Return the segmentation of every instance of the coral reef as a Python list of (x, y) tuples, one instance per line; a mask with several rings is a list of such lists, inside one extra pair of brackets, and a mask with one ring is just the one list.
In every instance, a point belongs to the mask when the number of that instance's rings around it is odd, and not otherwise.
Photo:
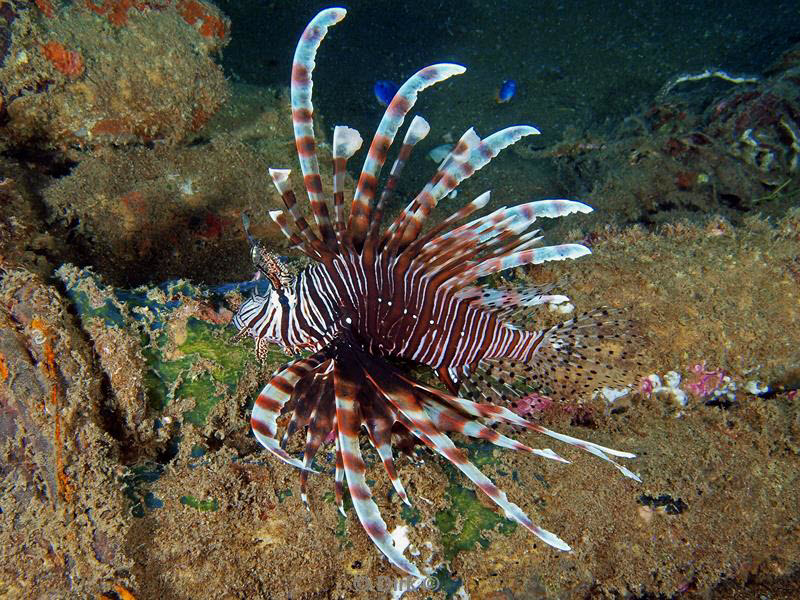
[[(205, 277), (205, 273), (216, 272), (215, 281), (232, 280), (242, 276), (239, 257), (246, 247), (241, 237), (241, 214), (245, 209), (257, 212), (276, 206), (279, 198), (266, 182), (249, 174), (262, 170), (260, 157), (247, 146), (229, 138), (204, 145), (177, 149), (157, 149), (133, 148), (85, 158), (70, 175), (59, 180), (45, 190), (44, 200), (49, 212), (48, 222), (59, 230), (72, 231), (89, 261), (117, 282), (129, 285), (150, 281), (161, 281), (180, 276)], [(217, 166), (223, 162), (227, 165), (223, 172)], [(85, 200), (80, 203), (72, 202), (77, 196)]]
[[(192, 277), (212, 284), (250, 277), (247, 244), (241, 233), (241, 214), (253, 215), (254, 233), (277, 244), (282, 235), (266, 214), (281, 205), (280, 196), (263, 176), (264, 164), (284, 164), (287, 148), (293, 147), (291, 123), (278, 117), (285, 108), (286, 96), (246, 86), (234, 86), (234, 97), (191, 145), (110, 148), (81, 156), (81, 161), (63, 177), (33, 181), (31, 185), (44, 190), (39, 194), (42, 204), (26, 209), (45, 222), (56, 240), (71, 239), (70, 248), (54, 248), (46, 253), (53, 264), (78, 260), (91, 264), (114, 284), (131, 286), (150, 281), (164, 281), (178, 277)], [(28, 180), (17, 166), (20, 176), (14, 185), (24, 185)], [(330, 161), (322, 160), (323, 169), (330, 170)], [(329, 157), (329, 148), (321, 151)]]
[(0, 157), (0, 168), (4, 176), (0, 179), (0, 261), (4, 269), (18, 268), (22, 267), (43, 275), (52, 271), (52, 266), (46, 256), (58, 254), (65, 256), (68, 252), (63, 241), (49, 233), (37, 208), (36, 195), (30, 184), (30, 175), (16, 163)]
[[(513, 527), (470, 490), (459, 487), (454, 471), (424, 451), (397, 458), (398, 471), (418, 499), (412, 509), (403, 509), (386, 476), (370, 455), (368, 469), (379, 505), (405, 532), (412, 550), (440, 587), (439, 598), (463, 588), (474, 597), (572, 596), (590, 593), (672, 595), (688, 591), (719, 598), (733, 581), (778, 582), (800, 553), (791, 517), (800, 449), (800, 417), (788, 391), (797, 381), (800, 282), (789, 268), (796, 258), (800, 219), (794, 214), (774, 224), (755, 218), (721, 236), (688, 224), (648, 233), (636, 228), (601, 232), (593, 237), (593, 257), (585, 263), (561, 263), (534, 276), (547, 279), (572, 276), (576, 306), (599, 302), (636, 306), (630, 313), (650, 335), (649, 369), (683, 365), (684, 386), (697, 376), (707, 383), (720, 368), (736, 382), (758, 377), (778, 392), (764, 399), (739, 386), (734, 404), (707, 403), (698, 395), (680, 407), (660, 394), (634, 393), (609, 405), (601, 398), (584, 398), (584, 406), (567, 410), (532, 398), (530, 408), (544, 425), (568, 431), (591, 427), (598, 442), (620, 441), (640, 454), (635, 466), (644, 483), (632, 491), (612, 477), (601, 488), (593, 485), (595, 474), (577, 451), (564, 453), (579, 468), (565, 469), (475, 443), (464, 445), (470, 459), (501, 483), (524, 508), (556, 523), (574, 544), (575, 554), (558, 556)], [(318, 594), (370, 597), (355, 582), (394, 574), (378, 557), (350, 511), (345, 518), (336, 511), (324, 476), (310, 478), (311, 514), (302, 509), (292, 468), (265, 460), (248, 431), (248, 408), (264, 376), (286, 359), (277, 351), (259, 365), (245, 344), (231, 346), (225, 306), (234, 308), (247, 288), (202, 289), (183, 281), (129, 290), (111, 287), (93, 272), (65, 266), (58, 273), (65, 297), (33, 276), (15, 271), (2, 285), (10, 326), (2, 334), (20, 346), (3, 345), (4, 432), (18, 425), (23, 417), (37, 423), (24, 425), (36, 462), (18, 463), (19, 440), (7, 447), (6, 463), (40, 473), (58, 506), (78, 506), (112, 497), (99, 528), (112, 568), (84, 550), (69, 552), (76, 564), (61, 568), (76, 580), (77, 589), (93, 595), (121, 584), (141, 598), (201, 598), (268, 590), (270, 598), (309, 597)], [(59, 378), (62, 438), (57, 435), (54, 414), (40, 412), (54, 401), (45, 342), (50, 342)], [(10, 595), (21, 598), (56, 582), (42, 571)], [(59, 496), (58, 439), (65, 484), (73, 493), (71, 504)], [(89, 431), (93, 450), (75, 444), (75, 431)], [(49, 543), (69, 525), (54, 525), (40, 534)], [(28, 373), (36, 373), (36, 393), (21, 392)], [(3, 526), (3, 547), (19, 536), (19, 530)], [(4, 507), (3, 516), (31, 515), (18, 505)], [(316, 468), (333, 469), (330, 452), (318, 457)], [(4, 572), (6, 587), (19, 563), (11, 561)], [(235, 566), (220, 560), (220, 553), (237, 555)], [(62, 308), (67, 301), (79, 319), (76, 323)], [(419, 590), (406, 592), (409, 599), (426, 596)], [(536, 444), (535, 435), (523, 435), (523, 442)], [(593, 488), (593, 494), (568, 493)], [(558, 319), (545, 313), (538, 320)]]
[[(252, 276), (240, 218), (249, 212), (256, 236), (283, 253), (266, 213), (280, 203), (263, 170), (294, 153), (286, 92), (227, 83), (215, 59), (230, 35), (228, 20), (207, 0), (17, 0), (0, 4), (0, 342), (0, 598), (376, 598), (380, 581), (397, 582), (397, 574), (374, 550), (345, 498), (346, 515), (339, 514), (328, 482), (334, 456), (324, 448), (313, 465), (325, 475), (309, 479), (310, 512), (303, 510), (293, 469), (266, 457), (250, 433), (249, 409), (264, 380), (288, 358), (276, 350), (260, 363), (225, 323), (254, 284), (224, 285)], [(458, 479), (448, 465), (418, 446), (396, 456), (397, 471), (416, 500), (411, 508), (400, 502), (375, 455), (364, 448), (370, 487), (390, 527), (439, 589), (406, 591), (402, 598), (551, 598), (640, 597), (789, 600), (800, 596), (797, 498), (800, 494), (800, 213), (796, 208), (799, 49), (795, 45), (755, 82), (716, 87), (687, 79), (612, 130), (575, 132), (548, 148), (528, 146), (498, 165), (500, 182), (469, 183), (462, 192), (468, 199), (492, 187), (498, 204), (518, 200), (522, 189), (580, 198), (598, 209), (554, 232), (592, 247), (591, 258), (506, 274), (509, 282), (568, 283), (575, 310), (612, 305), (639, 322), (646, 344), (648, 378), (624, 397), (613, 392), (566, 405), (534, 393), (513, 408), (546, 426), (635, 451), (639, 487), (599, 475), (590, 457), (564, 449), (572, 469), (459, 439), (458, 443), (522, 508), (569, 540), (573, 554), (555, 553), (514, 526)], [(543, 311), (532, 316), (541, 328), (565, 317)], [(461, 196), (443, 201), (439, 215), (462, 205)], [(321, 138), (322, 169), (330, 169), (329, 148)], [(533, 434), (521, 434), (523, 443), (542, 445)], [(430, 111), (452, 111), (448, 102)]]
[[(286, 149), (292, 146), (291, 122), (277, 117), (285, 108), (286, 97), (237, 85), (231, 102), (192, 145), (176, 147), (135, 147), (114, 149), (86, 156), (67, 176), (56, 180), (42, 192), (49, 228), (71, 238), (85, 260), (116, 284), (131, 285), (188, 276), (211, 284), (250, 277), (247, 246), (241, 232), (241, 215), (247, 212), (257, 224), (254, 233), (278, 245), (281, 233), (268, 217), (268, 211), (282, 206), (279, 195), (265, 177), (254, 175), (263, 172), (265, 164), (285, 164)], [(330, 160), (322, 160), (323, 169), (331, 170)]]

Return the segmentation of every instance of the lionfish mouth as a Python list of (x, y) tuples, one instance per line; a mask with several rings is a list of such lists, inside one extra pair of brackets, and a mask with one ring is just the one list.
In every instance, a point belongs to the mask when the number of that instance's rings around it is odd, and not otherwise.
[[(289, 170), (271, 169), (270, 174), (288, 210), (270, 212), (291, 246), (316, 262), (293, 277), (248, 234), (257, 268), (274, 285), (268, 297), (254, 296), (238, 308), (233, 325), (254, 337), (259, 356), (269, 342), (277, 341), (289, 351), (306, 354), (278, 370), (258, 395), (250, 418), (255, 437), (269, 452), (300, 471), (301, 498), (308, 508), (306, 488), (314, 457), (323, 443), (332, 441), (335, 449), (335, 496), (342, 513), (345, 483), (357, 516), (368, 536), (394, 566), (412, 575), (422, 575), (394, 544), (367, 483), (360, 434), (362, 426), (401, 501), (411, 503), (394, 465), (393, 438), (398, 428), (450, 462), (512, 519), (551, 546), (567, 552), (569, 544), (537, 525), (467, 458), (447, 434), (456, 433), (563, 463), (569, 462), (548, 448), (535, 449), (503, 435), (488, 425), (502, 424), (530, 430), (589, 452), (638, 482), (638, 476), (614, 459), (635, 456), (562, 434), (528, 421), (511, 410), (514, 400), (543, 385), (554, 399), (568, 399), (605, 385), (623, 386), (638, 357), (624, 348), (631, 335), (629, 325), (607, 309), (588, 313), (544, 331), (526, 331), (510, 321), (540, 304), (566, 302), (566, 296), (549, 294), (550, 287), (492, 288), (474, 285), (477, 279), (517, 266), (577, 258), (590, 252), (582, 244), (540, 245), (539, 230), (526, 232), (534, 220), (592, 211), (586, 204), (562, 199), (537, 201), (499, 210), (456, 226), (488, 203), (488, 191), (423, 233), (423, 224), (437, 202), (520, 137), (539, 133), (535, 128), (515, 125), (482, 139), (470, 128), (440, 165), (432, 180), (382, 233), (382, 215), (415, 144), (427, 135), (430, 126), (420, 116), (413, 119), (377, 203), (378, 181), (388, 150), (421, 90), (466, 70), (450, 63), (423, 68), (402, 85), (387, 108), (370, 146), (346, 220), (343, 185), (347, 160), (361, 147), (361, 137), (355, 130), (337, 125), (333, 138), (333, 220), (322, 192), (313, 128), (312, 74), (316, 52), (329, 27), (341, 21), (347, 12), (340, 7), (321, 11), (307, 26), (295, 51), (291, 83), (292, 116), (299, 159), (317, 231), (308, 224), (288, 183)], [(447, 392), (416, 380), (386, 358), (407, 360), (433, 367)], [(288, 438), (306, 432), (302, 459), (287, 452)], [(279, 415), (291, 413), (280, 443), (277, 439)]]

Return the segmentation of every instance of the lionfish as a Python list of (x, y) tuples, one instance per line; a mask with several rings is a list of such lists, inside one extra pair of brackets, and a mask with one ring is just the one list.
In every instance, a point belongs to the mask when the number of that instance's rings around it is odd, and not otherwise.
[[(346, 220), (344, 208), (344, 181), (347, 161), (363, 143), (357, 130), (336, 125), (333, 135), (333, 220), (323, 193), (313, 128), (312, 81), (316, 52), (329, 27), (344, 19), (346, 10), (332, 7), (319, 13), (306, 27), (294, 54), (291, 79), (291, 109), (296, 146), (317, 233), (309, 225), (289, 184), (289, 169), (270, 169), (270, 175), (287, 208), (270, 212), (291, 246), (315, 262), (294, 276), (249, 233), (247, 217), (243, 219), (258, 277), (267, 276), (271, 285), (267, 295), (254, 294), (239, 307), (233, 319), (239, 336), (252, 335), (258, 356), (264, 357), (270, 344), (279, 344), (296, 358), (275, 372), (255, 401), (250, 423), (258, 442), (282, 461), (300, 469), (301, 497), (307, 508), (306, 484), (317, 449), (333, 436), (335, 451), (335, 497), (343, 513), (343, 481), (347, 484), (354, 508), (366, 533), (395, 567), (418, 577), (421, 573), (395, 546), (367, 484), (360, 442), (361, 427), (378, 455), (400, 500), (410, 501), (394, 465), (392, 440), (417, 440), (450, 461), (513, 520), (556, 549), (571, 550), (562, 539), (538, 526), (470, 461), (446, 434), (454, 432), (564, 463), (570, 462), (549, 449), (533, 449), (496, 431), (498, 423), (528, 429), (586, 450), (638, 481), (637, 476), (612, 458), (636, 456), (561, 434), (519, 416), (508, 406), (534, 386), (544, 386), (554, 398), (570, 398), (602, 386), (622, 384), (631, 354), (625, 350), (627, 325), (605, 309), (589, 313), (542, 331), (530, 331), (512, 323), (512, 318), (531, 307), (567, 301), (567, 296), (549, 294), (549, 287), (488, 287), (475, 281), (513, 267), (581, 257), (591, 252), (581, 244), (540, 245), (539, 230), (527, 231), (536, 220), (592, 211), (588, 205), (563, 199), (540, 200), (498, 210), (455, 227), (490, 201), (488, 191), (423, 233), (424, 222), (438, 202), (505, 148), (523, 137), (540, 133), (532, 126), (513, 126), (481, 139), (473, 128), (465, 132), (429, 182), (382, 233), (382, 215), (414, 146), (430, 131), (427, 121), (416, 115), (408, 127), (399, 153), (377, 201), (378, 180), (387, 152), (421, 90), (466, 70), (456, 64), (437, 64), (418, 71), (401, 86), (386, 109), (368, 151)], [(401, 367), (405, 361), (432, 368), (447, 391), (422, 383)], [(302, 461), (286, 451), (287, 438), (306, 429)], [(292, 411), (280, 443), (276, 437), (278, 416)]]

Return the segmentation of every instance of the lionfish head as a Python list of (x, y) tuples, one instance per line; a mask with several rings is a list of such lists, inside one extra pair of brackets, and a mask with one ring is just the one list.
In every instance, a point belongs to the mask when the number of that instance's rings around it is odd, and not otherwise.
[(269, 283), (268, 292), (262, 295), (254, 290), (250, 298), (244, 301), (233, 316), (232, 323), (237, 329), (236, 340), (249, 334), (256, 339), (260, 347), (268, 343), (281, 344), (280, 323), (283, 312), (289, 310), (290, 297), (292, 293), (292, 276), (278, 255), (271, 253), (250, 234), (249, 227), (249, 217), (243, 213), (242, 218), (244, 230), (250, 245), (250, 257), (256, 269), (254, 280), (265, 278)]
[(278, 255), (270, 252), (259, 242), (252, 236), (249, 230), (249, 218), (246, 213), (242, 215), (243, 227), (248, 241), (250, 245), (250, 258), (256, 268), (256, 279), (263, 277), (268, 279), (273, 288), (280, 292), (286, 288), (290, 288), (293, 277), (283, 263)]
[(276, 344), (283, 345), (284, 341), (280, 336), (280, 325), (283, 314), (290, 309), (287, 294), (281, 289), (271, 285), (269, 291), (263, 295), (254, 291), (252, 295), (241, 304), (233, 317), (232, 322), (237, 329), (236, 340), (248, 335), (256, 339), (258, 348), (266, 347), (267, 344)]

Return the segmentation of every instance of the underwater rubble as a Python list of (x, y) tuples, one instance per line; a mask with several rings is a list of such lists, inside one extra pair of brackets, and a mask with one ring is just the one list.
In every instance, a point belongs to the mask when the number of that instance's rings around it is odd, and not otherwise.
[(779, 215), (798, 202), (800, 165), (800, 45), (795, 45), (781, 55), (765, 72), (764, 77), (748, 77), (721, 90), (709, 83), (716, 71), (678, 76), (642, 110), (625, 117), (606, 137), (598, 133), (567, 132), (563, 141), (543, 150), (520, 143), (511, 149), (519, 155), (536, 163), (544, 159), (555, 161), (558, 171), (557, 181), (565, 191), (586, 193), (617, 224), (641, 223), (652, 224), (669, 223), (681, 218), (695, 219), (703, 215), (719, 215), (737, 224), (753, 210), (769, 215)]
[[(334, 469), (331, 447), (323, 448), (314, 464), (323, 474), (309, 478), (310, 513), (303, 509), (293, 469), (266, 456), (250, 432), (249, 411), (265, 378), (288, 358), (276, 348), (260, 363), (248, 342), (234, 342), (229, 316), (258, 283), (226, 284), (251, 276), (240, 214), (250, 213), (255, 236), (277, 245), (279, 238), (266, 213), (281, 202), (264, 177), (265, 165), (283, 166), (293, 145), (285, 92), (227, 83), (214, 59), (229, 37), (229, 22), (210, 1), (68, 1), (5, 2), (0, 9), (1, 157), (0, 165), (0, 598), (381, 598), (400, 578), (374, 549), (345, 500), (346, 517), (337, 512), (328, 474)], [(640, 324), (649, 373), (625, 394), (598, 395), (564, 406), (536, 397), (524, 409), (543, 425), (633, 451), (641, 485), (605, 477), (599, 486), (597, 466), (576, 450), (560, 450), (574, 465), (549, 464), (463, 438), (457, 443), (525, 510), (569, 539), (573, 553), (557, 553), (508, 521), (448, 465), (420, 447), (397, 457), (397, 470), (415, 501), (412, 508), (401, 503), (374, 455), (366, 457), (376, 503), (437, 590), (407, 590), (402, 598), (750, 598), (762, 593), (775, 600), (800, 596), (800, 409), (800, 230), (795, 126), (800, 118), (799, 50), (788, 50), (758, 81), (712, 93), (696, 83), (674, 87), (607, 135), (575, 135), (547, 149), (517, 148), (519, 167), (550, 165), (552, 181), (601, 210), (570, 223), (569, 237), (592, 248), (591, 258), (507, 273), (508, 280), (564, 285), (579, 310), (605, 305), (621, 309)], [(534, 316), (543, 326), (565, 317), (544, 310)], [(141, 51), (141, 47), (162, 47), (167, 39), (176, 56)], [(523, 433), (519, 440), (536, 445), (536, 435)]]
[(0, 589), (6, 598), (42, 597), (45, 593), (68, 594), (72, 580), (77, 590), (98, 590), (132, 566), (123, 549), (130, 522), (125, 518), (126, 502), (118, 485), (125, 468), (119, 461), (118, 445), (105, 428), (101, 413), (104, 400), (102, 380), (95, 366), (92, 351), (61, 293), (36, 275), (23, 271), (7, 272), (0, 287), (2, 302), (0, 337), (0, 381), (0, 429), (3, 441), (1, 509), (3, 561)]

